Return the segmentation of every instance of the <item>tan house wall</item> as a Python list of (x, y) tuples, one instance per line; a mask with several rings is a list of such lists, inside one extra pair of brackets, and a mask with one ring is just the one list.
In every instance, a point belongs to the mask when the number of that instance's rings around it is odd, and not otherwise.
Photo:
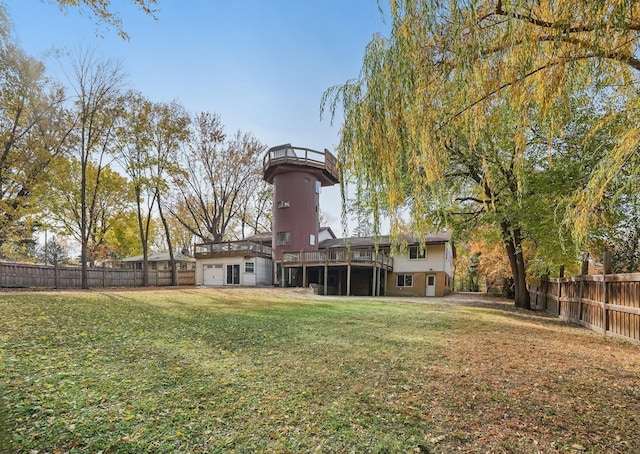
[[(386, 290), (386, 296), (414, 296), (421, 297), (426, 296), (426, 276), (429, 274), (436, 274), (436, 280), (435, 297), (441, 297), (445, 295), (449, 292), (449, 285), (447, 285), (447, 274), (443, 271), (435, 271), (433, 272), (404, 272), (400, 273), (392, 272), (388, 274)], [(413, 274), (413, 287), (397, 287), (397, 274)]]

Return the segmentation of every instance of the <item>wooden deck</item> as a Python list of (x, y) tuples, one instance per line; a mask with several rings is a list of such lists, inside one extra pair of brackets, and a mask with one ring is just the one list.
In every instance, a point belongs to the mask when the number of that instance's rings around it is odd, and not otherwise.
[(284, 253), (282, 257), (277, 261), (281, 263), (286, 267), (317, 266), (324, 266), (325, 264), (331, 266), (346, 266), (348, 265), (378, 267), (384, 270), (392, 271), (393, 265), (393, 259), (380, 251), (376, 254), (374, 250), (355, 250), (344, 248), (313, 251), (304, 251), (297, 253)]
[(322, 152), (306, 148), (296, 147), (286, 144), (269, 149), (263, 160), (263, 173), (265, 181), (271, 181), (280, 166), (301, 167), (315, 169), (319, 171), (324, 177), (322, 181), (323, 186), (332, 185), (338, 183), (339, 177), (336, 158), (326, 149)]
[(195, 245), (195, 255), (196, 259), (214, 258), (223, 257), (229, 257), (242, 255), (263, 257), (271, 259), (272, 257), (272, 248), (255, 242), (247, 241), (233, 241), (235, 242), (217, 243), (205, 243)]

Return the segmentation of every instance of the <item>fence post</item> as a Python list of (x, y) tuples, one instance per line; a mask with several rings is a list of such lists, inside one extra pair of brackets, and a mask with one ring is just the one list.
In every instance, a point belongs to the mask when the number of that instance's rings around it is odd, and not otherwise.
[(584, 278), (588, 273), (588, 269), (589, 261), (588, 263), (588, 257), (583, 260), (581, 269), (581, 273), (579, 286), (578, 303), (578, 325), (582, 320), (582, 313), (584, 288), (584, 284), (585, 278)]
[(559, 318), (561, 312), (560, 305), (560, 300), (562, 296), (562, 280), (564, 279), (565, 275), (565, 266), (561, 265), (559, 269), (558, 290), (557, 294), (558, 298), (557, 303), (557, 314)]
[(602, 322), (603, 334), (606, 336), (608, 328), (608, 311), (607, 307), (608, 301), (608, 296), (607, 275), (612, 273), (612, 256), (610, 251), (605, 251), (603, 261), (603, 299), (602, 318)]

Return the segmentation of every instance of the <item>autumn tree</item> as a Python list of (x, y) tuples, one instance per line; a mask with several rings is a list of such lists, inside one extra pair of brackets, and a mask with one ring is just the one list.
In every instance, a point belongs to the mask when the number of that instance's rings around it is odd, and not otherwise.
[(189, 125), (190, 117), (182, 105), (174, 101), (170, 103), (155, 103), (151, 105), (151, 112), (149, 125), (150, 141), (150, 149), (153, 155), (153, 165), (150, 169), (152, 178), (151, 182), (157, 205), (158, 213), (164, 229), (164, 238), (169, 252), (172, 275), (172, 285), (178, 285), (177, 267), (175, 261), (174, 252), (173, 231), (165, 209), (169, 201), (170, 183), (184, 175), (183, 171), (178, 162), (178, 152), (187, 145), (190, 135)]
[(68, 127), (63, 106), (64, 91), (45, 77), (45, 69), (42, 63), (27, 55), (14, 43), (0, 5), (0, 247), (4, 242), (30, 240), (34, 228), (38, 210), (33, 195), (34, 189), (47, 183), (47, 174), (50, 162), (63, 153), (63, 145), (68, 133)]
[[(637, 148), (639, 124), (635, 115), (637, 69), (638, 5), (634, 2), (570, 0), (564, 2), (480, 0), (443, 2), (438, 0), (391, 1), (392, 26), (390, 38), (376, 36), (367, 47), (360, 78), (326, 92), (322, 106), (333, 111), (340, 104), (345, 113), (339, 162), (346, 175), (356, 175), (375, 207), (385, 202), (392, 213), (406, 202), (412, 207), (415, 226), (427, 229), (431, 220), (442, 219), (453, 203), (472, 216), (479, 213), (499, 226), (505, 250), (510, 260), (516, 288), (516, 306), (529, 307), (522, 247), (524, 237), (536, 229), (531, 217), (524, 216), (523, 201), (537, 187), (533, 177), (538, 173), (532, 162), (542, 162), (541, 148), (531, 147), (537, 125), (545, 125), (545, 136), (549, 142), (561, 137), (573, 119), (570, 97), (580, 92), (596, 100), (596, 119), (582, 139), (588, 140), (608, 127), (613, 137), (594, 165), (580, 171), (587, 176), (587, 184), (572, 185), (574, 192), (567, 196), (566, 211), (558, 214), (566, 220), (560, 224), (580, 240), (588, 239), (591, 227), (601, 219), (601, 206), (610, 192), (613, 176), (626, 165)], [(547, 146), (548, 157), (553, 156), (554, 148)], [(384, 194), (384, 200), (374, 200)]]
[(81, 244), (82, 288), (88, 288), (87, 268), (89, 255), (88, 244), (93, 227), (91, 214), (95, 208), (96, 198), (88, 197), (88, 167), (93, 164), (97, 170), (95, 182), (99, 186), (101, 173), (106, 159), (114, 150), (115, 135), (117, 124), (122, 112), (122, 99), (121, 90), (124, 78), (120, 65), (110, 60), (99, 60), (92, 51), (80, 51), (71, 62), (69, 81), (73, 95), (73, 111), (75, 118), (73, 133), (73, 147), (72, 152), (77, 158), (80, 165), (80, 236)]
[(147, 287), (149, 267), (148, 259), (152, 220), (157, 198), (153, 180), (152, 170), (156, 165), (156, 159), (151, 150), (151, 121), (152, 103), (139, 93), (129, 93), (125, 98), (125, 107), (122, 121), (115, 131), (117, 146), (116, 158), (130, 180), (134, 192), (139, 236), (143, 259), (142, 269), (143, 275), (142, 285)]
[(240, 218), (244, 201), (262, 184), (261, 171), (261, 157), (266, 147), (250, 134), (238, 132), (231, 138), (226, 137), (218, 116), (208, 113), (202, 113), (196, 116), (190, 147), (182, 153), (180, 162), (186, 173), (185, 177), (175, 182), (179, 192), (177, 203), (182, 204), (187, 216), (179, 218), (184, 226), (201, 240), (219, 242), (225, 238), (232, 223)]
[(101, 261), (115, 257), (120, 245), (113, 240), (112, 231), (117, 229), (121, 230), (133, 209), (134, 198), (131, 186), (128, 180), (108, 166), (102, 166), (89, 162), (84, 173), (86, 180), (84, 194), (85, 203), (88, 207), (84, 224), (87, 231), (83, 233), (82, 200), (83, 200), (81, 163), (78, 159), (72, 158), (56, 164), (55, 171), (57, 176), (48, 187), (39, 194), (44, 212), (54, 231), (74, 238), (79, 243), (86, 242), (86, 261), (93, 265), (97, 259)]

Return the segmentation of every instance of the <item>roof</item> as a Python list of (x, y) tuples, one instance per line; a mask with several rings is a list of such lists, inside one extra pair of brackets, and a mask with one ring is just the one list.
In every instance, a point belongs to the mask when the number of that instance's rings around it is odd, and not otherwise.
[[(147, 259), (149, 262), (170, 261), (170, 256), (168, 252), (164, 253), (149, 254)], [(195, 258), (186, 255), (178, 251), (174, 253), (174, 259), (177, 261), (190, 262), (195, 261)], [(122, 259), (123, 262), (143, 262), (143, 255), (139, 255)]]
[(272, 232), (261, 232), (247, 237), (240, 241), (251, 241), (259, 243), (267, 243), (271, 244), (273, 237), (273, 236)]
[(320, 227), (319, 232), (319, 233), (324, 232), (326, 232), (334, 239), (337, 237), (331, 228), (332, 227)]
[[(318, 246), (320, 249), (339, 248), (349, 247), (352, 248), (368, 248), (376, 246), (376, 237), (362, 237), (344, 238), (328, 239), (320, 242)], [(424, 240), (424, 244), (442, 244), (451, 241), (451, 232), (439, 232), (437, 233), (430, 233), (425, 235)], [(420, 244), (420, 236), (411, 234), (405, 234), (396, 239), (396, 241), (405, 242), (409, 245), (415, 245)], [(377, 238), (377, 243), (378, 247), (391, 247), (394, 237), (387, 235), (383, 235)]]

